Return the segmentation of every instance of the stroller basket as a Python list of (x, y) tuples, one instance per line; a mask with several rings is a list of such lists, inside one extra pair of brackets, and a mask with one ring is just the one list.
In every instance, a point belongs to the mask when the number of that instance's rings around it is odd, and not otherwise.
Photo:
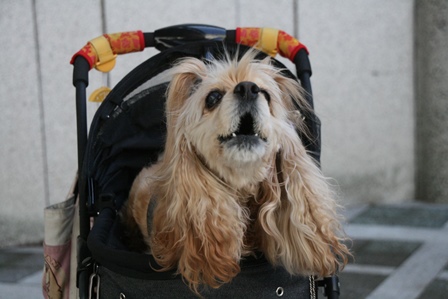
[[(151, 255), (139, 253), (129, 250), (123, 237), (123, 230), (116, 214), (127, 198), (131, 184), (141, 168), (156, 161), (163, 148), (166, 131), (164, 110), (165, 94), (169, 80), (163, 75), (179, 58), (192, 57), (203, 59), (222, 56), (225, 51), (233, 55), (241, 55), (250, 48), (256, 47), (260, 50), (257, 59), (278, 53), (290, 59), (296, 65), (297, 77), (278, 61), (273, 59), (274, 65), (281, 69), (284, 75), (299, 81), (306, 91), (306, 99), (312, 108), (313, 102), (310, 80), (311, 68), (306, 47), (285, 32), (271, 29), (251, 28), (241, 28), (230, 30), (212, 26), (188, 24), (164, 28), (149, 34), (139, 31), (107, 35), (91, 41), (73, 57), (72, 62), (74, 66), (73, 83), (76, 88), (79, 175), (78, 182), (79, 213), (80, 219), (78, 246), (77, 284), (80, 298), (89, 298), (96, 286), (99, 298), (183, 297), (194, 296), (174, 270), (165, 272), (157, 271), (157, 264)], [(327, 298), (339, 298), (339, 284), (336, 276), (315, 282), (313, 277), (291, 277), (284, 269), (272, 267), (262, 256), (246, 258), (241, 264), (242, 272), (229, 283), (216, 290), (202, 290), (203, 297), (222, 298), (235, 298), (242, 297), (269, 298), (274, 296), (309, 298), (316, 298), (318, 286), (323, 286)], [(123, 54), (142, 50), (147, 47), (155, 47), (161, 52), (138, 66), (121, 80), (106, 97), (93, 118), (89, 134), (87, 134), (86, 91), (89, 70), (94, 67), (101, 71), (108, 72), (113, 68), (117, 54)], [(314, 114), (304, 114), (310, 135), (300, 136), (309, 153), (319, 164), (320, 156), (320, 122)]]

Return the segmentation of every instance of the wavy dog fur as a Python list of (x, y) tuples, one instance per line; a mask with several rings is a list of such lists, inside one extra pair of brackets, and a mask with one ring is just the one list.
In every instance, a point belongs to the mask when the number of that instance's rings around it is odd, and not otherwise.
[[(260, 250), (273, 265), (281, 265), (291, 274), (328, 276), (340, 270), (347, 262), (348, 248), (341, 242), (344, 237), (336, 210), (337, 205), (329, 184), (303, 146), (295, 129), (306, 131), (302, 119), (295, 109), (294, 102), (307, 109), (302, 90), (297, 82), (282, 75), (280, 71), (270, 64), (270, 59), (255, 60), (255, 52), (249, 51), (239, 60), (230, 57), (205, 63), (195, 58), (182, 59), (172, 70), (173, 78), (168, 89), (166, 106), (167, 132), (165, 151), (159, 162), (141, 171), (132, 187), (124, 216), (129, 229), (139, 229), (150, 251), (163, 270), (176, 268), (196, 294), (202, 284), (215, 288), (232, 280), (239, 272), (241, 258)], [(251, 145), (242, 136), (238, 144), (223, 141), (222, 136), (232, 136), (242, 123), (241, 106), (253, 117), (253, 129), (259, 138)], [(242, 82), (250, 82), (258, 86), (259, 90), (255, 89), (256, 99), (249, 104), (237, 100), (235, 87)], [(155, 207), (152, 223), (148, 228), (147, 210), (151, 200)], [(212, 91), (218, 92), (218, 103), (205, 104)]]

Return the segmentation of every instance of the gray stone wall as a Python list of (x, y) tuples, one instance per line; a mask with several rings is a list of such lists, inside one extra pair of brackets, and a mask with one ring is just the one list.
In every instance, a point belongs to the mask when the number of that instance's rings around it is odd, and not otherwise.
[(416, 186), (418, 199), (431, 202), (448, 202), (448, 49), (448, 2), (444, 0), (430, 0), (428, 1), (416, 1), (416, 24), (415, 28), (416, 54), (416, 94), (416, 126), (417, 130), (416, 139), (417, 150), (416, 154), (417, 174)]
[(326, 173), (337, 179), (345, 203), (354, 204), (362, 202), (377, 203), (382, 202), (386, 203), (399, 202), (413, 199), (414, 191), (414, 142), (413, 31), (413, 2), (407, 0), (385, 1), (321, 1), (299, 1), (299, 34), (302, 40), (310, 46), (313, 69), (313, 84), (317, 110), (323, 123), (323, 150), (322, 165)]

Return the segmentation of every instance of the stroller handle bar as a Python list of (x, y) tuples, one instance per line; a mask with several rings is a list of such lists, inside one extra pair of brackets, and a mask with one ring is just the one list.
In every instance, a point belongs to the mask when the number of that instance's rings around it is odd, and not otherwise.
[(90, 41), (79, 51), (72, 57), (71, 61), (72, 65), (78, 56), (84, 57), (87, 61), (91, 69), (94, 67), (100, 71), (105, 72), (111, 71), (115, 65), (116, 55), (142, 51), (147, 47), (153, 47), (162, 50), (175, 46), (191, 42), (210, 40), (214, 40), (218, 41), (229, 40), (244, 45), (256, 48), (274, 57), (277, 53), (294, 62), (297, 53), (303, 48), (308, 55), (307, 47), (290, 35), (283, 31), (271, 28), (259, 28), (255, 27), (237, 28), (234, 30), (227, 30), (217, 26), (193, 24), (186, 24), (168, 27), (157, 30), (152, 33), (144, 33), (141, 31), (124, 32), (111, 34), (105, 34)]

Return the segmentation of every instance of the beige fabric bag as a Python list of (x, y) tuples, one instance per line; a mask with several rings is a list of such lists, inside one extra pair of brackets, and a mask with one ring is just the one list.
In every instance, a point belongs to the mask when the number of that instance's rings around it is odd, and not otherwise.
[(78, 294), (76, 286), (76, 238), (79, 233), (79, 222), (78, 209), (75, 191), (77, 180), (76, 178), (65, 201), (49, 206), (44, 209), (44, 258), (45, 262), (42, 280), (42, 285), (44, 298), (53, 299), (62, 299), (77, 298)]

